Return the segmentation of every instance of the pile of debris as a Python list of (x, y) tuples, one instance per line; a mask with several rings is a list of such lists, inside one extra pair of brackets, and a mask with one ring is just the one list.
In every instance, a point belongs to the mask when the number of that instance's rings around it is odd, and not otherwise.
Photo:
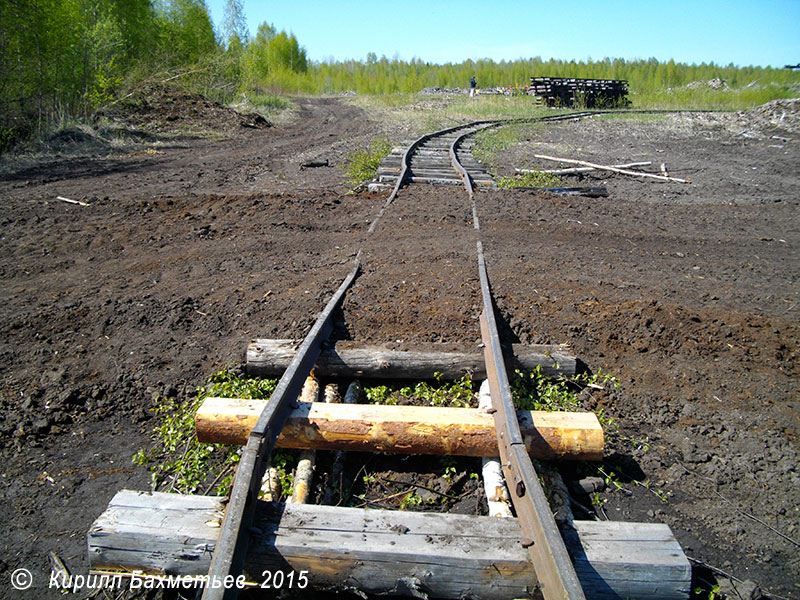
[(752, 127), (759, 129), (767, 127), (777, 127), (791, 133), (800, 133), (800, 98), (792, 98), (790, 99), (779, 99), (771, 101), (747, 111), (742, 111), (737, 114), (738, 118), (747, 122)]
[(159, 134), (176, 135), (191, 135), (215, 133), (229, 134), (243, 128), (266, 128), (272, 126), (262, 115), (255, 113), (243, 114), (199, 94), (184, 91), (176, 87), (154, 84), (138, 89), (117, 101), (106, 106), (96, 112), (95, 119), (104, 118), (108, 123), (128, 129), (143, 130)]
[(426, 87), (419, 91), (419, 94), (424, 95), (446, 95), (467, 94), (469, 90), (465, 88), (463, 89), (458, 87), (454, 88), (444, 88), (436, 86)]
[(730, 89), (728, 84), (725, 80), (718, 78), (714, 78), (707, 81), (695, 81), (688, 84), (685, 86), (689, 89), (698, 89), (707, 87), (711, 89), (720, 90), (720, 89), (725, 90)]

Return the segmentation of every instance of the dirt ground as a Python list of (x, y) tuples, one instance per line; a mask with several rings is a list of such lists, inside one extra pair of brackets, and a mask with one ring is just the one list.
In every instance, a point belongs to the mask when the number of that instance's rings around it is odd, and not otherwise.
[[(365, 232), (384, 198), (364, 193), (348, 194), (343, 169), (348, 153), (381, 136), (404, 140), (409, 132), (370, 119), (346, 99), (297, 99), (294, 119), (271, 125), (202, 105), (188, 123), (171, 102), (162, 119), (120, 113), (108, 116), (106, 138), (85, 134), (55, 138), (48, 152), (0, 158), (0, 278), (0, 378), (3, 526), (0, 554), (0, 598), (57, 598), (61, 593), (47, 589), (50, 550), (78, 574), (87, 568), (85, 536), (91, 523), (120, 488), (148, 489), (150, 475), (130, 457), (148, 444), (153, 398), (160, 393), (186, 401), (213, 371), (242, 363), (244, 347), (251, 337), (302, 337), (363, 246), (364, 270), (343, 305), (343, 337), (407, 348), (417, 342), (478, 343), (480, 301), (469, 201), (450, 188), (413, 188), (402, 192), (372, 236)], [(530, 138), (498, 158), (506, 170), (536, 164), (533, 153), (564, 155), (608, 163), (649, 160), (694, 183), (685, 185), (602, 175), (585, 176), (582, 185), (607, 185), (610, 197), (598, 199), (542, 195), (525, 190), (479, 193), (478, 206), (491, 281), (510, 336), (529, 343), (568, 342), (589, 369), (614, 373), (621, 385), (583, 397), (587, 407), (613, 417), (603, 469), (619, 477), (586, 508), (603, 519), (667, 522), (689, 556), (749, 582), (738, 590), (742, 597), (760, 597), (755, 587), (783, 597), (800, 597), (800, 474), (798, 470), (800, 295), (799, 133), (756, 114), (724, 117), (666, 116), (653, 119), (597, 119), (532, 128)], [(35, 587), (25, 595), (11, 589), (10, 573), (23, 566), (34, 573)], [(129, 132), (126, 143), (115, 142), (127, 121), (150, 130)], [(308, 160), (328, 160), (328, 167), (301, 168)], [(566, 479), (579, 479), (587, 472), (572, 467)]]

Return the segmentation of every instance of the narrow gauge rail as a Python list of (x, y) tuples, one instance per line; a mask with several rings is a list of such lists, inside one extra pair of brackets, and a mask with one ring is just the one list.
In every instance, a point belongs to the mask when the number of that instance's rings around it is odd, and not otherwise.
[[(522, 438), (513, 403), (494, 313), (494, 308), (482, 244), (479, 240), (476, 248), (483, 302), (481, 328), (486, 366), (494, 408), (495, 426), (503, 469), (524, 534), (523, 546), (527, 547), (546, 600), (564, 599), (585, 600), (584, 594)], [(361, 268), (359, 253), (350, 272), (320, 315), (285, 373), (251, 433), (241, 459), (209, 573), (209, 581), (223, 581), (243, 571), (249, 536), (261, 483), (273, 448), (294, 402), (321, 351), (322, 344), (332, 331), (332, 314)], [(405, 181), (420, 183), (463, 183), (472, 203), (474, 228), (479, 229), (474, 193), (474, 182), (486, 183), (483, 172), (472, 171), (460, 161), (459, 148), (466, 137), (480, 130), (505, 123), (497, 120), (473, 123), (424, 135), (413, 142), (404, 153), (394, 189), (368, 230), (371, 234)], [(203, 600), (233, 600), (239, 595), (237, 587), (208, 587), (203, 594)], [(548, 121), (582, 118), (591, 112), (543, 118)]]
[[(547, 600), (558, 599), (582, 600), (586, 597), (524, 444), (512, 398), (497, 327), (488, 269), (479, 235), (476, 252), (483, 306), (480, 322), (486, 372), (492, 399), (492, 413), (502, 467), (522, 535), (520, 543), (526, 549), (543, 597)], [(361, 269), (361, 255), (359, 251), (348, 274), (319, 316), (289, 365), (250, 433), (237, 470), (230, 498), (212, 554), (207, 582), (232, 581), (243, 572), (253, 526), (261, 483), (278, 437), (292, 410), (303, 384), (321, 353), (323, 344), (333, 330), (332, 315)], [(479, 164), (472, 159), (467, 138), (478, 131), (521, 120), (476, 122), (425, 135), (411, 143), (398, 158), (393, 189), (368, 229), (372, 233), (403, 185), (423, 183), (462, 184), (471, 203), (474, 229), (480, 230), (474, 187), (491, 185), (491, 180)], [(202, 596), (206, 600), (230, 600), (239, 596), (237, 586), (207, 585)], [(683, 582), (688, 587), (687, 573), (689, 569), (685, 558), (677, 567), (672, 562), (666, 569), (676, 569), (674, 578), (678, 585), (668, 597), (683, 597)], [(555, 121), (580, 118), (598, 113), (581, 112), (542, 118), (535, 121)], [(659, 583), (647, 575), (643, 590), (660, 590)], [(668, 548), (674, 555), (674, 545)]]

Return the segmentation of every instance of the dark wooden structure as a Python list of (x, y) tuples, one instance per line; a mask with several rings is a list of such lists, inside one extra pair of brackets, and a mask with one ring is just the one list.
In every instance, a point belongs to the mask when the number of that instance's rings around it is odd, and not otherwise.
[(531, 77), (531, 82), (527, 94), (541, 97), (548, 106), (572, 107), (578, 105), (587, 108), (597, 108), (626, 106), (630, 103), (627, 98), (628, 90), (628, 82), (623, 80), (565, 78), (540, 77)]

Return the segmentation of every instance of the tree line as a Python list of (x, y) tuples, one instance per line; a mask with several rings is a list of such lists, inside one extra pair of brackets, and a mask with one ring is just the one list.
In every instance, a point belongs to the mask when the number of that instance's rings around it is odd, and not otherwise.
[(97, 108), (113, 100), (124, 91), (137, 88), (145, 81), (169, 81), (185, 77), (188, 85), (215, 94), (220, 100), (231, 99), (239, 90), (265, 85), (275, 70), (304, 73), (308, 67), (305, 51), (294, 36), (264, 23), (251, 41), (247, 36), (240, 0), (228, 0), (224, 32), (215, 32), (205, 0), (0, 0), (0, 149), (9, 142), (72, 119), (88, 117)]
[(465, 88), (473, 75), (481, 87), (525, 86), (531, 76), (627, 79), (633, 93), (645, 94), (677, 88), (692, 82), (721, 78), (731, 87), (778, 86), (773, 95), (798, 94), (800, 74), (789, 70), (707, 63), (688, 65), (672, 61), (611, 59), (579, 61), (534, 58), (511, 61), (469, 60), (454, 64), (433, 64), (419, 59), (403, 60), (370, 53), (364, 60), (310, 62), (295, 36), (262, 22), (254, 36), (250, 36), (240, 0), (227, 0), (222, 32), (214, 29), (205, 0), (0, 0), (0, 150), (11, 139), (22, 138), (71, 119), (88, 117), (94, 110), (147, 81), (174, 81), (224, 103), (236, 97), (286, 93), (337, 93), (351, 90), (363, 94), (414, 93), (426, 87)]

